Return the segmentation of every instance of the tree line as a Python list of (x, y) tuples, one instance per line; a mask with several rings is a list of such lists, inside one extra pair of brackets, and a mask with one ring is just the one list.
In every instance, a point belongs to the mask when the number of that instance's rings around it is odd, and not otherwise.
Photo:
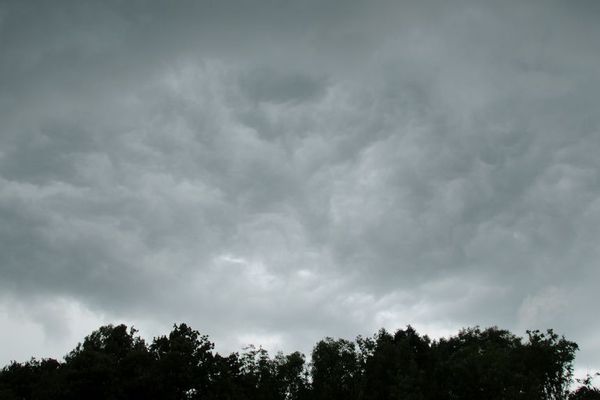
[(454, 336), (435, 340), (419, 334), (410, 326), (392, 333), (382, 329), (370, 338), (360, 336), (353, 340), (326, 338), (314, 345), (309, 363), (304, 354), (298, 352), (270, 355), (264, 348), (251, 346), (242, 351), (224, 355), (214, 351), (214, 344), (207, 337), (183, 323), (174, 326), (170, 334), (156, 337), (149, 344), (137, 334), (137, 330), (123, 325), (102, 326), (90, 334), (60, 361), (53, 359), (32, 359), (25, 363), (12, 362), (0, 371), (0, 400), (40, 399), (134, 400), (139, 399), (181, 400), (185, 399), (234, 400), (399, 400), (506, 399), (591, 400), (600, 399), (600, 390), (592, 385), (590, 376), (579, 381), (579, 387), (573, 390), (573, 362), (578, 345), (551, 331), (528, 331), (525, 339), (495, 327), (486, 329), (474, 328), (463, 329)]

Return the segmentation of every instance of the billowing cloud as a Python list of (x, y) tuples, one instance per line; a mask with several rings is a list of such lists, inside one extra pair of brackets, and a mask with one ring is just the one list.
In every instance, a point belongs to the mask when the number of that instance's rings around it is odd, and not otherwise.
[(0, 357), (23, 359), (33, 354), (60, 356), (89, 329), (112, 320), (134, 323), (148, 336), (166, 331), (173, 322), (184, 321), (209, 334), (225, 350), (235, 350), (250, 340), (277, 349), (307, 349), (325, 334), (348, 337), (411, 324), (436, 337), (465, 326), (494, 324), (516, 330), (552, 327), (581, 344), (580, 365), (598, 368), (597, 323), (590, 318), (597, 296), (600, 225), (600, 139), (596, 75), (600, 64), (597, 17), (600, 10), (594, 2), (488, 3), (310, 1), (281, 4), (257, 1), (166, 4), (69, 2), (38, 5), (6, 1), (0, 8), (0, 268), (2, 342), (12, 344)]

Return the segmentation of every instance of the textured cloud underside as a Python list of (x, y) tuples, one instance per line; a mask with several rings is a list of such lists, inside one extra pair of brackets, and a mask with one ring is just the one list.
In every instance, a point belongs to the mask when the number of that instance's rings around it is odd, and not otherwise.
[[(463, 326), (495, 324), (513, 329), (554, 327), (582, 345), (581, 365), (591, 366), (600, 353), (588, 307), (598, 302), (600, 219), (600, 138), (598, 106), (600, 51), (597, 4), (590, 2), (500, 3), (374, 2), (301, 2), (285, 5), (266, 2), (201, 2), (178, 6), (80, 2), (32, 6), (19, 2), (0, 4), (0, 296), (1, 326), (27, 329), (50, 352), (73, 347), (70, 341), (97, 322), (125, 320), (157, 333), (176, 321), (186, 321), (233, 349), (247, 341), (263, 342), (275, 348), (306, 349), (323, 335), (351, 336), (411, 324), (436, 336)], [(16, 344), (0, 358), (27, 358), (31, 349), (22, 346), (26, 338), (5, 331), (1, 339)]]

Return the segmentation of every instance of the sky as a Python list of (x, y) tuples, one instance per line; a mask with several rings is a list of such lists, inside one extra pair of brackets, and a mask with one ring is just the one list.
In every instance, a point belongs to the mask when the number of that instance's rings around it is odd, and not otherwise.
[(324, 336), (348, 338), (411, 326), (435, 338), (457, 333), (461, 327), (496, 325), (523, 336), (526, 330), (551, 328), (579, 344), (577, 371), (600, 370), (600, 320), (596, 318), (600, 296), (600, 77), (600, 3), (595, 1), (351, 1), (325, 0), (287, 1), (0, 1), (0, 364), (35, 357), (61, 357), (99, 325), (120, 322), (136, 326), (146, 338), (168, 333), (174, 323), (185, 322), (211, 337), (221, 351), (235, 351), (252, 342), (273, 351), (309, 350)]

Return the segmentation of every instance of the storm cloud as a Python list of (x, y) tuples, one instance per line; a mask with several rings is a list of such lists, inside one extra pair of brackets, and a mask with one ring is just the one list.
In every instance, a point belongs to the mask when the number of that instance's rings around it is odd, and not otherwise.
[(467, 325), (497, 325), (523, 333), (525, 329), (553, 328), (581, 345), (577, 368), (600, 368), (599, 322), (593, 318), (598, 303), (600, 220), (599, 3), (590, 1), (458, 2), (264, 1), (206, 1), (194, 2), (1, 2), (0, 9), (0, 318), (3, 362), (38, 355), (60, 356), (100, 322), (133, 322), (146, 336), (165, 332), (173, 322), (186, 321), (232, 351), (251, 341), (273, 350), (305, 350), (325, 335), (348, 337), (411, 325), (433, 336), (445, 335)]

